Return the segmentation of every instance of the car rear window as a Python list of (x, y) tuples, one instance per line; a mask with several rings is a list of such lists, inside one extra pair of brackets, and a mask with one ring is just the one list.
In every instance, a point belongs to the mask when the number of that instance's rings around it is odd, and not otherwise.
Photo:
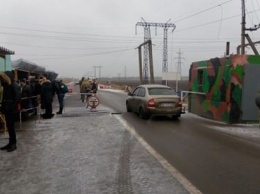
[(148, 91), (149, 95), (177, 95), (177, 94), (173, 89), (167, 88), (148, 88)]

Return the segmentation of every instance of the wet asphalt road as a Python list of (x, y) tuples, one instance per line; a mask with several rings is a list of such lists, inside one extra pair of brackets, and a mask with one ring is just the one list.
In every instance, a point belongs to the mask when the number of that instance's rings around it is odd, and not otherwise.
[[(174, 121), (168, 118), (156, 118), (149, 120), (142, 120), (132, 113), (126, 113), (125, 104), (126, 94), (120, 93), (99, 92), (103, 103), (112, 108), (116, 112), (121, 112), (123, 117), (136, 131), (147, 142), (171, 164), (176, 168), (203, 193), (216, 194), (260, 194), (260, 137), (258, 128), (255, 126), (245, 126), (235, 125), (233, 126), (215, 122), (195, 116), (192, 114), (187, 113), (179, 120)], [(242, 128), (241, 133), (233, 133), (239, 129)]]
[[(185, 194), (189, 192), (177, 181), (143, 146), (116, 118), (107, 107), (100, 105), (95, 113), (85, 108), (85, 104), (81, 102), (78, 95), (73, 95), (66, 98), (65, 113), (62, 115), (55, 115), (53, 119), (42, 120), (32, 119), (22, 124), (22, 129), (17, 131), (17, 150), (10, 153), (3, 151), (0, 152), (0, 194), (117, 194), (172, 194)], [(0, 147), (7, 143), (7, 134), (0, 134)], [(59, 110), (56, 101), (53, 106), (55, 112)], [(18, 129), (20, 124), (16, 123), (17, 130)]]

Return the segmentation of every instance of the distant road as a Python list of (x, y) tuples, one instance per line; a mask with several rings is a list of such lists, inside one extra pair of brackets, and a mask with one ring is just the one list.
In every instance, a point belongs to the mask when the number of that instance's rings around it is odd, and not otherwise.
[[(113, 80), (115, 79), (111, 80), (110, 80), (112, 84), (123, 85), (129, 85), (133, 87), (133, 88), (139, 85), (139, 81), (138, 79), (134, 79), (134, 80), (128, 78), (126, 79), (120, 78), (122, 79)], [(176, 81), (167, 81), (167, 85), (175, 89), (176, 89), (176, 85), (178, 90), (178, 91), (183, 90), (187, 91), (188, 89), (188, 82), (189, 84), (188, 80), (181, 80), (176, 83)], [(158, 84), (162, 84), (162, 80), (155, 80), (155, 83)]]
[[(133, 113), (127, 113), (125, 106), (126, 93), (116, 93), (103, 91), (99, 90), (98, 94), (102, 105), (110, 107), (114, 113), (122, 113), (122, 118), (126, 120), (147, 143), (149, 144), (173, 166), (179, 170), (187, 179), (201, 191), (206, 194), (260, 194), (260, 138), (256, 138), (237, 134), (225, 133), (228, 129), (227, 125), (202, 118), (189, 113), (182, 115), (180, 120), (173, 120), (163, 117), (150, 120), (141, 120), (138, 116)], [(250, 130), (246, 128), (243, 130)]]

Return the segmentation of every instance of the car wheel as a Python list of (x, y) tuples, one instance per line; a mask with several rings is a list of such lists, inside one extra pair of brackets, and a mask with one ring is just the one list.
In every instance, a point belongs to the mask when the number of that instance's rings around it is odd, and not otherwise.
[(127, 112), (131, 112), (132, 111), (131, 108), (130, 108), (128, 103), (126, 103), (126, 108)]
[(149, 117), (150, 116), (146, 113), (145, 112), (143, 108), (141, 106), (139, 109), (139, 117), (143, 119), (148, 119)]

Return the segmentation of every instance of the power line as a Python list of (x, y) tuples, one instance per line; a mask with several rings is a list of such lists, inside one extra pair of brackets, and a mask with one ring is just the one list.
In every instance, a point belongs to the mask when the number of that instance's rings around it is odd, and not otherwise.
[(68, 48), (64, 47), (57, 47), (45, 46), (41, 46), (26, 44), (20, 44), (8, 42), (2, 42), (1, 40), (1, 43), (7, 43), (13, 45), (28, 47), (39, 48), (41, 48), (46, 49), (44, 48), (52, 49), (67, 50), (93, 50), (98, 49), (96, 50), (105, 49), (114, 49), (121, 48), (128, 49), (125, 47), (92, 47), (88, 48), (82, 47), (71, 47), (73, 48), (66, 47)]
[(257, 5), (260, 10), (260, 5), (258, 0), (256, 0)]
[(0, 26), (0, 28), (11, 29), (17, 30), (30, 31), (36, 32), (47, 33), (61, 34), (66, 35), (70, 35), (85, 36), (101, 37), (108, 37), (123, 38), (128, 38), (124, 36), (116, 36), (108, 35), (110, 36), (104, 35), (91, 34), (79, 33), (64, 32), (58, 31), (54, 31), (40, 30), (30, 29), (24, 28), (12, 27), (4, 26)]
[(70, 47), (72, 48), (66, 47), (68, 48), (64, 47), (60, 47), (48, 46), (41, 46), (26, 44), (20, 44), (9, 42), (2, 42), (1, 40), (1, 43), (5, 43), (13, 45), (28, 47), (39, 48), (41, 48), (46, 49), (44, 48), (51, 49), (67, 50), (93, 50), (108, 49), (116, 49), (121, 48), (128, 49), (125, 47), (92, 47), (88, 48), (82, 47)]
[[(191, 26), (191, 27), (180, 30), (175, 31), (177, 32), (180, 32), (196, 28), (204, 26), (211, 24), (216, 23), (220, 21), (222, 20), (214, 20), (216, 21), (213, 21), (206, 23), (194, 26)], [(222, 19), (223, 20), (222, 21), (231, 19), (237, 17), (241, 16), (241, 14), (237, 14), (237, 15), (232, 16)]]
[[(34, 59), (29, 59), (32, 60), (45, 60), (54, 59), (58, 59), (73, 58), (81, 58), (83, 57), (94, 56), (108, 54), (120, 52), (121, 52), (124, 50), (116, 50), (118, 51), (103, 52), (97, 53), (87, 54), (77, 55), (65, 57), (52, 57), (48, 58), (36, 59), (38, 58)], [(133, 49), (125, 49), (124, 51), (130, 50), (135, 50)]]
[(230, 0), (228, 1), (227, 1), (223, 3), (217, 5), (206, 9), (198, 12), (194, 14), (188, 16), (175, 21), (175, 23), (182, 21), (195, 16), (198, 15), (199, 15), (205, 12), (215, 8), (219, 6), (223, 5), (232, 1), (234, 0)]
[[(95, 39), (91, 38), (87, 39), (88, 38), (70, 37), (54, 36), (44, 35), (26, 34), (18, 33), (0, 32), (0, 34), (3, 34), (15, 36), (21, 36), (28, 37), (43, 38), (59, 40), (63, 40), (78, 41), (98, 42), (106, 42), (123, 43), (127, 43), (132, 42), (132, 37), (130, 41), (126, 40), (118, 40), (110, 39), (112, 40), (107, 39), (103, 40), (105, 39)], [(212, 24), (218, 22), (231, 19), (240, 16), (240, 14), (238, 15), (236, 15), (225, 18), (220, 19), (222, 20), (218, 20), (212, 21), (207, 23), (189, 27), (189, 28), (184, 29), (175, 31), (175, 33), (184, 31), (200, 27)], [(118, 37), (122, 38), (124, 37), (116, 36), (98, 36), (103, 38), (108, 37)], [(246, 12), (249, 13), (260, 11), (260, 9), (256, 10)], [(69, 34), (76, 34), (78, 33), (66, 33)], [(84, 34), (77, 34), (79, 35), (83, 35)], [(60, 33), (62, 33), (61, 31)]]
[[(240, 15), (242, 14), (236, 14), (238, 15), (234, 15), (229, 17), (223, 18), (219, 20), (215, 20), (210, 22), (198, 25), (193, 26), (186, 28), (178, 30), (178, 29), (174, 32), (176, 33), (186, 31), (192, 29), (201, 27), (213, 24), (213, 23), (217, 23), (218, 22), (227, 20), (232, 19), (238, 17), (242, 16)], [(260, 11), (260, 9), (255, 10), (249, 11), (247, 12), (248, 14), (251, 13)]]
[(5, 32), (0, 32), (0, 34), (10, 35), (13, 36), (17, 36), (33, 38), (41, 38), (57, 40), (77, 41), (97, 42), (105, 42), (122, 43), (127, 43), (132, 41), (130, 40), (118, 39), (106, 39), (108, 38), (102, 39), (84, 38), (77, 37), (73, 37), (55, 36), (46, 35), (32, 34), (15, 33)]
[[(260, 23), (260, 21), (257, 14), (254, 12), (258, 22)], [(255, 6), (253, 0), (251, 0), (252, 5), (253, 9)], [(257, 2), (258, 8), (260, 8), (258, 2), (258, 0), (255, 2)]]
[(218, 39), (220, 35), (222, 21), (223, 15), (223, 8), (224, 7), (220, 6), (221, 10), (221, 17), (219, 26), (218, 35)]

